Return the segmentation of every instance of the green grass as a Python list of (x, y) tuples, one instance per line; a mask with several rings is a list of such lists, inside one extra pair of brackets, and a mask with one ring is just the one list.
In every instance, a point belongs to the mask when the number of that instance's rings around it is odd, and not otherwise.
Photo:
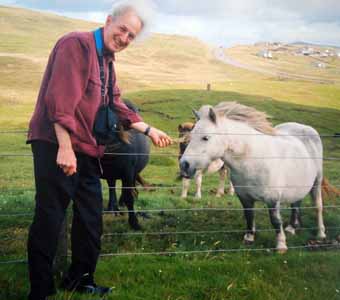
[[(99, 263), (97, 275), (98, 281), (114, 286), (114, 292), (108, 299), (291, 299), (339, 299), (340, 277), (338, 262), (340, 254), (336, 251), (309, 251), (305, 249), (293, 250), (282, 256), (270, 251), (250, 252), (245, 250), (271, 248), (275, 247), (274, 231), (259, 232), (255, 244), (251, 246), (243, 246), (241, 230), (245, 227), (242, 211), (170, 211), (150, 213), (151, 219), (140, 218), (143, 232), (224, 231), (237, 230), (231, 233), (197, 234), (141, 235), (125, 235), (133, 232), (129, 229), (125, 215), (117, 217), (104, 215), (103, 253), (161, 252), (233, 249), (239, 249), (247, 252), (233, 253), (215, 253), (168, 256), (123, 257), (103, 258)], [(236, 100), (244, 104), (253, 106), (270, 114), (274, 124), (289, 121), (296, 121), (311, 125), (323, 134), (332, 134), (340, 131), (339, 119), (340, 111), (336, 109), (293, 104), (262, 96), (241, 94), (234, 92), (210, 92), (195, 90), (161, 90), (131, 93), (126, 95), (139, 106), (146, 121), (169, 132), (175, 137), (178, 124), (191, 119), (191, 109), (208, 103), (213, 105), (221, 101)], [(32, 161), (29, 157), (0, 157), (0, 213), (7, 214), (19, 212), (29, 214), (20, 218), (0, 217), (0, 255), (2, 260), (25, 258), (25, 243), (34, 203)], [(177, 145), (166, 149), (153, 149), (150, 163), (143, 173), (144, 179), (162, 187), (154, 192), (141, 191), (135, 208), (147, 209), (216, 207), (225, 208), (241, 208), (237, 197), (215, 198), (211, 190), (217, 186), (218, 176), (204, 177), (203, 200), (193, 199), (193, 187), (187, 200), (179, 199), (181, 182), (176, 180), (177, 172)], [(3, 270), (0, 275), (1, 299), (24, 299), (28, 289), (26, 265), (0, 265)], [(25, 134), (2, 134), (0, 153), (30, 154), (30, 148), (25, 144)], [(339, 229), (330, 229), (339, 226), (339, 211), (327, 209), (325, 213), (325, 223), (329, 240), (335, 240), (339, 233)], [(288, 236), (288, 246), (302, 246), (315, 237), (315, 229), (301, 230), (297, 236)], [(339, 161), (325, 161), (325, 174), (333, 184), (340, 185)], [(324, 137), (325, 157), (340, 157), (340, 145), (337, 139)], [(303, 227), (316, 228), (315, 213), (309, 209), (303, 209)], [(257, 228), (271, 229), (267, 211), (256, 212)], [(87, 299), (79, 296), (60, 292), (55, 299)], [(283, 210), (283, 218), (287, 222), (289, 218), (288, 212)], [(339, 199), (324, 204), (339, 204)], [(309, 199), (304, 202), (304, 206), (312, 205)], [(107, 189), (104, 185), (104, 194), (107, 199)], [(265, 207), (259, 202), (257, 208)], [(23, 125), (15, 127), (23, 130)], [(166, 186), (174, 186), (170, 190)]]
[[(340, 286), (339, 251), (310, 251), (306, 249), (291, 250), (283, 256), (271, 251), (250, 251), (275, 247), (274, 231), (260, 231), (253, 246), (245, 246), (242, 241), (245, 224), (242, 211), (216, 211), (167, 211), (150, 213), (151, 219), (139, 218), (143, 229), (139, 236), (129, 229), (126, 215), (115, 217), (111, 215), (104, 215), (104, 232), (102, 253), (161, 252), (236, 249), (243, 252), (147, 256), (111, 257), (101, 259), (96, 274), (98, 282), (114, 287), (113, 294), (106, 299), (197, 299), (272, 300), (296, 299), (300, 300), (340, 299)], [(208, 47), (198, 40), (179, 36), (155, 35), (143, 44), (132, 46), (117, 57), (117, 70), (119, 82), (124, 91), (137, 91), (123, 94), (138, 105), (145, 120), (176, 138), (178, 123), (193, 120), (191, 110), (205, 104), (214, 105), (222, 101), (238, 101), (269, 113), (275, 125), (284, 122), (293, 121), (311, 125), (322, 134), (333, 134), (340, 131), (340, 84), (327, 84), (270, 77), (228, 66), (214, 60)], [(14, 130), (25, 131), (34, 108), (34, 104), (49, 52), (58, 38), (67, 31), (93, 29), (98, 25), (40, 13), (0, 6), (1, 25), (0, 38), (7, 43), (0, 43), (0, 131)], [(26, 258), (26, 239), (34, 207), (34, 184), (30, 146), (25, 144), (26, 133), (0, 133), (0, 154), (26, 154), (26, 157), (0, 156), (0, 241), (0, 261)], [(211, 208), (241, 208), (237, 197), (215, 198), (212, 190), (217, 187), (218, 175), (203, 178), (203, 199), (195, 200), (193, 183), (188, 198), (184, 200), (179, 197), (181, 182), (176, 179), (178, 171), (177, 145), (164, 149), (153, 148), (149, 164), (142, 174), (146, 180), (159, 186), (156, 191), (141, 191), (135, 207), (139, 209), (185, 209), (206, 207)], [(24, 300), (28, 291), (27, 264), (0, 264), (0, 299)], [(305, 208), (302, 218), (304, 228), (295, 236), (288, 236), (288, 246), (302, 246), (315, 237), (316, 220), (314, 210)], [(324, 213), (328, 239), (335, 240), (339, 235), (339, 209), (326, 209)], [(324, 171), (332, 184), (340, 185), (340, 162), (325, 160)], [(325, 157), (340, 157), (340, 139), (324, 137)], [(256, 212), (257, 228), (272, 229), (266, 210)], [(285, 71), (310, 73), (313, 69), (300, 69), (306, 59), (294, 58), (294, 68)], [(61, 292), (54, 299), (88, 299), (88, 298)], [(274, 62), (278, 68), (291, 68), (292, 64), (285, 65), (285, 61), (281, 58)], [(234, 57), (241, 61), (248, 59), (249, 50)], [(332, 77), (336, 70), (327, 69), (319, 76)], [(325, 205), (340, 205), (340, 199), (325, 200)], [(189, 231), (220, 231), (215, 233), (182, 234)], [(151, 235), (150, 232), (178, 232), (174, 234)], [(207, 83), (211, 83), (213, 92), (203, 91)], [(284, 222), (289, 220), (289, 211), (283, 211)], [(313, 204), (307, 198), (303, 205), (307, 207)], [(105, 200), (109, 194), (103, 181)], [(257, 203), (256, 208), (264, 208), (263, 204)], [(21, 212), (22, 216), (10, 217)]]

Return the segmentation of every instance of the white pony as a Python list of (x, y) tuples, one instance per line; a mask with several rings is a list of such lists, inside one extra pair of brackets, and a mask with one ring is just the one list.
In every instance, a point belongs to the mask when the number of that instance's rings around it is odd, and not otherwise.
[(265, 202), (268, 206), (271, 222), (277, 233), (277, 250), (284, 253), (287, 249), (286, 239), (280, 214), (280, 203), (291, 203), (292, 211), (291, 221), (286, 230), (294, 234), (296, 228), (299, 224), (299, 209), (301, 201), (309, 192), (317, 208), (318, 232), (319, 238), (326, 238), (322, 212), (323, 207), (321, 191), (323, 176), (322, 160), (323, 154), (322, 143), (319, 135), (316, 130), (308, 126), (296, 123), (284, 123), (273, 128), (265, 113), (260, 112), (253, 108), (233, 102), (223, 102), (214, 107), (206, 105), (199, 110), (200, 119), (196, 124), (191, 136), (191, 140), (180, 161), (181, 169), (188, 176), (195, 174), (196, 169), (205, 169), (211, 161), (221, 158), (230, 169), (232, 182), (235, 190), (243, 206), (247, 225), (247, 231), (244, 237), (245, 242), (249, 243), (253, 242), (255, 237), (254, 202), (258, 200)]
[[(195, 177), (194, 175), (196, 188), (195, 198), (199, 199), (202, 198), (202, 181), (204, 173), (211, 174), (219, 172), (219, 182), (218, 187), (216, 193), (216, 197), (222, 197), (225, 192), (225, 183), (228, 176), (228, 170), (221, 159), (218, 159), (211, 162), (206, 169), (202, 170), (196, 170)], [(186, 122), (179, 125), (178, 128), (179, 136), (180, 140), (179, 145), (179, 161), (182, 156), (190, 140), (190, 133), (194, 127), (194, 123)], [(187, 198), (188, 192), (190, 187), (190, 183), (191, 179), (181, 175), (182, 179), (182, 187), (181, 198)], [(233, 186), (230, 181), (229, 183), (228, 195), (234, 195), (234, 190)]]

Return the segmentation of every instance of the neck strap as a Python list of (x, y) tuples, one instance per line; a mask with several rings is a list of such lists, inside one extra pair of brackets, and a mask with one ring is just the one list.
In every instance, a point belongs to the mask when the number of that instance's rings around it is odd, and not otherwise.
[[(104, 66), (103, 49), (103, 45), (102, 30), (103, 29), (99, 28), (94, 31), (93, 32), (94, 37), (96, 46), (96, 50), (100, 69), (101, 91), (101, 93), (102, 103), (105, 104), (105, 79)], [(109, 100), (109, 104), (113, 109), (113, 86), (112, 81), (113, 63), (109, 61), (109, 77), (108, 90)]]

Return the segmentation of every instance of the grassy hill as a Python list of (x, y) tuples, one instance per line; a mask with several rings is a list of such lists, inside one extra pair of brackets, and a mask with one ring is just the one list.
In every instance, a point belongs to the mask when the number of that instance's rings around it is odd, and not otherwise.
[[(299, 104), (306, 104), (321, 107), (340, 108), (340, 85), (333, 72), (338, 72), (338, 67), (320, 70), (316, 68), (308, 67), (306, 72), (311, 76), (319, 78), (321, 82), (300, 79), (296, 80), (235, 67), (224, 63), (216, 59), (212, 48), (195, 38), (172, 35), (155, 34), (141, 43), (135, 43), (126, 50), (118, 54), (116, 66), (118, 77), (118, 82), (124, 94), (139, 90), (170, 89), (205, 89), (209, 82), (213, 90), (227, 91), (271, 97), (283, 101)], [(0, 6), (1, 27), (0, 32), (1, 41), (0, 46), (0, 128), (26, 128), (34, 105), (43, 73), (49, 53), (59, 37), (67, 32), (79, 30), (91, 30), (100, 25), (92, 23), (24, 9)], [(305, 69), (306, 62), (304, 57), (294, 57), (294, 61), (287, 60), (283, 57), (269, 62), (254, 55), (258, 49), (249, 46), (229, 48), (226, 53), (238, 61), (265, 69), (276, 70), (276, 69), (298, 73)], [(326, 78), (331, 79), (332, 83), (323, 82)]]

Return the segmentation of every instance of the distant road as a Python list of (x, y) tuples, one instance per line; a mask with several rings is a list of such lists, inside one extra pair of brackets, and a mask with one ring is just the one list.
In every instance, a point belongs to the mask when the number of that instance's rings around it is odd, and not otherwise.
[(262, 74), (267, 75), (273, 76), (281, 78), (294, 79), (311, 81), (319, 83), (326, 83), (333, 84), (334, 82), (335, 81), (320, 78), (306, 75), (293, 74), (289, 73), (273, 71), (266, 69), (246, 64), (240, 62), (226, 55), (223, 48), (217, 48), (213, 49), (213, 54), (217, 60), (218, 60), (226, 64), (231, 65), (235, 67), (245, 69), (249, 71), (257, 72)]

